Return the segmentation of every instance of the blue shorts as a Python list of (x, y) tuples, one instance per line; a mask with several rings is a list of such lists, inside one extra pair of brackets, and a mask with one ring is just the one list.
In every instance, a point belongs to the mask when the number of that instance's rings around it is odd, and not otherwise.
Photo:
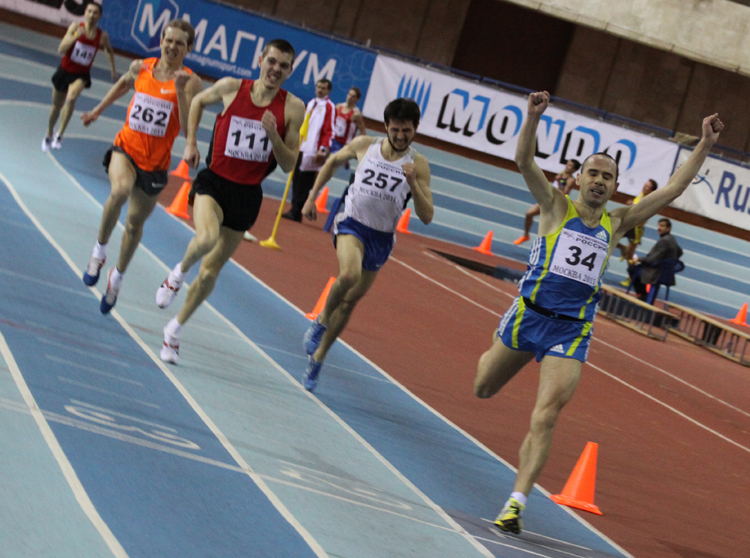
[(334, 246), (337, 244), (337, 236), (342, 234), (351, 235), (355, 237), (361, 241), (364, 247), (364, 256), (362, 264), (363, 269), (375, 272), (380, 269), (390, 256), (394, 243), (395, 237), (394, 233), (389, 233), (376, 230), (369, 227), (342, 213), (336, 217), (332, 231)]
[(343, 144), (338, 141), (334, 138), (332, 138), (330, 148), (330, 153), (332, 154), (337, 152), (343, 148), (345, 144)]
[(547, 355), (578, 360), (582, 362), (586, 362), (593, 330), (593, 322), (581, 321), (569, 321), (545, 316), (529, 308), (525, 305), (522, 297), (517, 297), (511, 307), (503, 316), (496, 334), (507, 347), (518, 350), (532, 352), (536, 355), (537, 362)]

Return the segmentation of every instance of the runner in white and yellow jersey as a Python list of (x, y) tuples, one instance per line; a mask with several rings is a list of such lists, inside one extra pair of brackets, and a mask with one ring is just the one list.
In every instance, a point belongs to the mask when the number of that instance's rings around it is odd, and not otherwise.
[(549, 454), (553, 431), (560, 412), (575, 392), (592, 335), (592, 325), (601, 295), (601, 278), (613, 249), (627, 231), (660, 211), (684, 192), (694, 178), (724, 126), (716, 114), (705, 118), (702, 124), (702, 139), (688, 159), (673, 175), (666, 186), (635, 205), (619, 208), (608, 214), (605, 206), (617, 188), (618, 168), (614, 159), (605, 153), (596, 153), (586, 158), (576, 180), (580, 190), (578, 198), (574, 201), (550, 184), (534, 159), (537, 127), (550, 99), (547, 91), (529, 95), (527, 115), (518, 140), (516, 161), (530, 191), (540, 206), (539, 236), (532, 246), (527, 271), (519, 285), (520, 295), (502, 318), (493, 345), (479, 360), (474, 389), (479, 398), (488, 398), (496, 393), (534, 358), (541, 363), (540, 382), (529, 431), (520, 449), (520, 461), (513, 491), (495, 522), (499, 529), (518, 534), (522, 529), (521, 515), (535, 481), (541, 472)]

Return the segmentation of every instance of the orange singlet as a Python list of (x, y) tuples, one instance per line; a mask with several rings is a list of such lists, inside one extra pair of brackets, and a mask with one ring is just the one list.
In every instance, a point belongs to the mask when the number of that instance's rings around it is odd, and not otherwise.
[[(177, 97), (174, 80), (164, 82), (155, 80), (153, 70), (159, 58), (149, 58), (144, 61), (135, 83), (136, 92), (128, 108), (128, 115), (125, 124), (114, 140), (114, 144), (122, 148), (131, 156), (138, 167), (147, 172), (168, 171), (171, 161), (171, 152), (174, 141), (180, 131), (180, 123)], [(193, 72), (183, 67), (188, 73)]]

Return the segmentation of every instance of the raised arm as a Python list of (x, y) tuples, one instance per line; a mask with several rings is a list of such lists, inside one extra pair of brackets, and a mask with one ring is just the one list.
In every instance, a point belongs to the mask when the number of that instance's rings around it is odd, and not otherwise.
[(142, 66), (144, 60), (135, 60), (131, 63), (127, 72), (121, 76), (119, 80), (113, 85), (99, 104), (91, 111), (85, 112), (81, 115), (81, 120), (84, 126), (87, 126), (94, 122), (101, 114), (105, 110), (117, 100), (128, 92), (135, 82)]
[(516, 151), (515, 161), (531, 193), (539, 205), (543, 213), (550, 212), (554, 207), (557, 198), (564, 199), (558, 189), (551, 185), (543, 172), (534, 159), (536, 148), (536, 133), (542, 115), (549, 104), (550, 96), (548, 92), (544, 91), (530, 94), (528, 100), (527, 116), (523, 123), (519, 136)]
[(716, 113), (703, 119), (702, 127), (702, 138), (685, 163), (677, 169), (664, 187), (646, 196), (637, 204), (615, 210), (612, 215), (623, 217), (617, 232), (624, 232), (647, 220), (665, 208), (685, 191), (700, 169), (712, 147), (716, 142), (724, 126)]
[(108, 59), (111, 69), (111, 78), (113, 83), (116, 83), (118, 78), (116, 70), (115, 60), (114, 56), (113, 49), (110, 42), (108, 33), (103, 31), (101, 37), (100, 46), (104, 51)]
[[(183, 158), (192, 168), (197, 168), (200, 163), (200, 155), (197, 145), (197, 133), (204, 108), (211, 105), (221, 102), (225, 97), (230, 97), (233, 99), (240, 87), (241, 83), (241, 79), (225, 77), (219, 80), (212, 86), (194, 95), (189, 105), (189, 109), (186, 123), (184, 128), (186, 131), (186, 146), (183, 154)], [(180, 111), (181, 125), (183, 111)]]
[(430, 185), (430, 170), (428, 162), (426, 158), (420, 154), (417, 154), (414, 159), (414, 163), (405, 163), (403, 166), (403, 171), (410, 188), (415, 207), (415, 211), (417, 215), (424, 224), (428, 224), (432, 221), (434, 214), (434, 209)]
[(64, 55), (68, 50), (75, 42), (81, 33), (81, 28), (78, 22), (72, 22), (69, 26), (57, 49), (60, 55)]

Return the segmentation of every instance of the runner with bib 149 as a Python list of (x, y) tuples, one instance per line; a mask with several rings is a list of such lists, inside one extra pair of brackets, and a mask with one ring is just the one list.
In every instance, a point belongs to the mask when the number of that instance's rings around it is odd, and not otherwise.
[(527, 271), (519, 284), (520, 294), (502, 318), (493, 345), (479, 360), (474, 389), (479, 398), (488, 398), (495, 394), (534, 358), (541, 363), (539, 386), (528, 432), (520, 449), (518, 472), (512, 493), (495, 521), (497, 528), (519, 534), (522, 527), (521, 516), (532, 488), (548, 457), (554, 428), (561, 410), (572, 397), (578, 384), (582, 367), (587, 358), (594, 318), (601, 295), (602, 275), (613, 249), (628, 230), (658, 213), (684, 192), (696, 175), (724, 126), (716, 113), (702, 121), (702, 138), (688, 159), (672, 176), (664, 188), (650, 195), (638, 204), (607, 211), (606, 204), (618, 187), (618, 165), (607, 153), (595, 153), (586, 158), (576, 179), (580, 192), (575, 202), (551, 185), (534, 159), (537, 128), (551, 98), (546, 91), (529, 95), (527, 114), (519, 137), (515, 159), (527, 185), (540, 207), (539, 235), (531, 247)]

